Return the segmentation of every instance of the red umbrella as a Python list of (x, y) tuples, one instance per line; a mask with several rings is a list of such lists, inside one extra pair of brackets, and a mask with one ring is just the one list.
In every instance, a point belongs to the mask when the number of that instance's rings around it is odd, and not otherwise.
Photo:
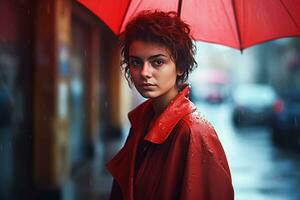
[(292, 36), (300, 36), (300, 0), (184, 0), (113, 0), (109, 1), (105, 0), (77, 0), (80, 2), (106, 23), (114, 33), (118, 35), (124, 28), (128, 20), (142, 10), (156, 9), (166, 11), (177, 11), (185, 22), (191, 25), (191, 29), (194, 39), (209, 42), (225, 45), (241, 50), (256, 44), (266, 41), (278, 38)]

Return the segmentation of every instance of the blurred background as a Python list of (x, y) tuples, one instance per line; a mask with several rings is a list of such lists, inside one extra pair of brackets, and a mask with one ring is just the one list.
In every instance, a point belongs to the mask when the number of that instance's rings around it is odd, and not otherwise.
[[(36, 0), (0, 0), (0, 193), (0, 199), (26, 199), (107, 200), (110, 191), (112, 178), (105, 169), (105, 163), (122, 147), (130, 126), (127, 117), (129, 111), (144, 100), (134, 89), (130, 89), (119, 68), (120, 56), (117, 37), (95, 16), (77, 2), (68, 0)], [(190, 77), (191, 91), (190, 98), (196, 105), (200, 113), (210, 121), (217, 131), (227, 156), (231, 170), (236, 200), (300, 200), (300, 38), (286, 38), (255, 46), (241, 52), (230, 48), (201, 42), (197, 42), (197, 61), (199, 66)]]

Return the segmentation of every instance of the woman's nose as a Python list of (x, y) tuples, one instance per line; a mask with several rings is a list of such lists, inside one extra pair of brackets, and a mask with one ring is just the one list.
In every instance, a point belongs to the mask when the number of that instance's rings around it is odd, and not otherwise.
[(152, 70), (150, 64), (148, 62), (144, 62), (144, 63), (141, 69), (141, 75), (144, 77), (148, 77), (146, 78), (151, 77), (151, 72)]

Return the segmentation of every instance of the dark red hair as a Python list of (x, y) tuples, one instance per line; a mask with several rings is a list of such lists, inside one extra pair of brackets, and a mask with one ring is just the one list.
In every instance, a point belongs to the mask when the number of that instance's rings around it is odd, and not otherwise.
[(197, 65), (197, 64), (194, 58), (196, 48), (190, 35), (190, 30), (189, 25), (182, 21), (176, 12), (149, 11), (147, 10), (140, 13), (129, 22), (128, 23), (120, 37), (121, 43), (122, 65), (124, 68), (126, 80), (130, 81), (131, 79), (129, 71), (129, 48), (133, 41), (140, 40), (146, 42), (152, 43), (156, 43), (165, 47), (169, 50), (170, 54), (176, 65), (177, 69), (184, 73), (177, 77), (177, 84), (184, 83), (188, 78), (189, 74)]

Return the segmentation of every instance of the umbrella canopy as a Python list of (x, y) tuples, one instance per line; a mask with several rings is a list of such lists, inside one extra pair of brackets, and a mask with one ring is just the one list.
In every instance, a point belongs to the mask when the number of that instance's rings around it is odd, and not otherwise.
[(191, 32), (194, 39), (214, 43), (221, 44), (241, 50), (256, 44), (266, 41), (278, 38), (292, 36), (300, 36), (300, 0), (142, 0), (113, 0), (109, 1), (105, 0), (77, 0), (90, 10), (102, 20), (117, 36), (123, 30), (127, 22), (141, 10), (150, 10), (175, 11), (180, 12), (181, 18), (191, 26)]

